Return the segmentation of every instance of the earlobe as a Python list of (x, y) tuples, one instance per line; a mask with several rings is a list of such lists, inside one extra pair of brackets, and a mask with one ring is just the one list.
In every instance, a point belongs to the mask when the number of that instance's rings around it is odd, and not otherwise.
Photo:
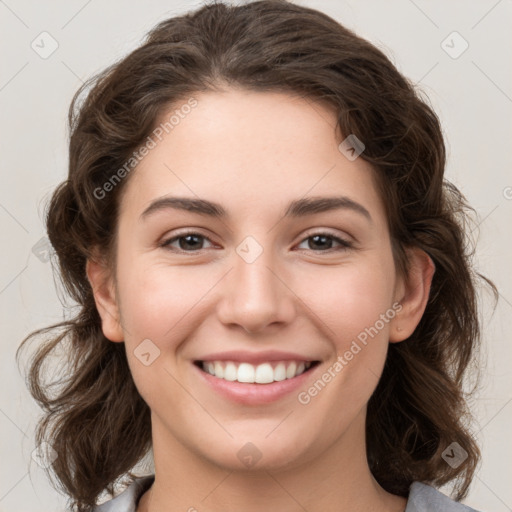
[(403, 306), (390, 323), (390, 332), (389, 341), (393, 343), (402, 341), (410, 337), (419, 323), (422, 317), (428, 302), (432, 280), (435, 270), (435, 266), (429, 255), (424, 251), (418, 248), (407, 249), (409, 260), (409, 271), (400, 288), (400, 296), (395, 299)]
[(108, 340), (115, 342), (120, 342), (124, 341), (124, 336), (120, 320), (120, 315), (114, 287), (112, 280), (105, 265), (96, 260), (88, 259), (86, 265), (86, 273), (92, 288), (97, 309), (102, 321), (102, 327), (103, 333)]

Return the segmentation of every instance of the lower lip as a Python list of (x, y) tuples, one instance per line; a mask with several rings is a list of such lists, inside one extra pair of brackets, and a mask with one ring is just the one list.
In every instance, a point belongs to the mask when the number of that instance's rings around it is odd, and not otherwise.
[(272, 403), (301, 388), (305, 388), (306, 382), (320, 365), (318, 364), (296, 377), (267, 384), (245, 383), (241, 383), (237, 381), (228, 381), (214, 376), (202, 370), (193, 363), (194, 368), (212, 389), (221, 395), (237, 403), (247, 405), (258, 405)]

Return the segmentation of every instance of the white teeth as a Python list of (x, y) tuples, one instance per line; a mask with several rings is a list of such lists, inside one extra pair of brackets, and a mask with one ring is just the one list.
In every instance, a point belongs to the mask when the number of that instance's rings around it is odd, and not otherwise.
[(214, 374), (219, 377), (222, 378), (224, 377), (224, 370), (222, 364), (218, 362), (215, 362), (214, 367)]
[(279, 363), (274, 370), (274, 380), (277, 381), (281, 381), (286, 379), (286, 368), (284, 364), (283, 363)]
[[(237, 380), (237, 369), (234, 363), (230, 362), (226, 365), (224, 373), (224, 379), (229, 381), (233, 381)], [(204, 362), (203, 364), (203, 369), (204, 367)]]
[(295, 362), (293, 362), (289, 364), (286, 371), (286, 377), (287, 379), (295, 377), (297, 366)]
[(304, 363), (303, 361), (299, 362), (294, 361), (290, 362), (279, 362), (273, 365), (270, 363), (263, 363), (256, 366), (248, 363), (240, 363), (217, 361), (202, 362), (203, 370), (218, 378), (230, 381), (236, 381), (244, 383), (251, 383), (266, 384), (293, 378), (301, 374), (311, 366), (311, 362)]
[(243, 363), (238, 366), (237, 378), (238, 382), (254, 383), (255, 373), (255, 367), (247, 363)]
[(255, 378), (255, 382), (260, 384), (264, 384), (273, 382), (274, 378), (274, 372), (270, 364), (266, 363), (258, 365), (256, 369)]

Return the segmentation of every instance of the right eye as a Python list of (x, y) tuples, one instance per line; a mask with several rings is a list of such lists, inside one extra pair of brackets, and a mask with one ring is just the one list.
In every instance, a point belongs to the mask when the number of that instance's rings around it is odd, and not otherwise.
[[(182, 252), (196, 252), (202, 248), (197, 245), (201, 245), (201, 241), (209, 239), (203, 235), (195, 232), (187, 232), (171, 238), (163, 242), (160, 246), (168, 250)], [(178, 241), (179, 247), (172, 247), (172, 244)]]

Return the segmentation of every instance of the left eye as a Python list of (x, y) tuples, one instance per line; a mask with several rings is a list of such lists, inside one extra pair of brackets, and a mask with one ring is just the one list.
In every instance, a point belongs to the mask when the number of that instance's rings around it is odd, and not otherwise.
[[(309, 240), (316, 245), (316, 248), (325, 249), (319, 251), (311, 248), (311, 243), (307, 244), (309, 245), (308, 249), (312, 250), (315, 252), (326, 252), (331, 249), (338, 250), (345, 250), (354, 247), (352, 243), (348, 241), (327, 233), (317, 233), (309, 236), (304, 239), (301, 244)], [(170, 250), (180, 250), (186, 252), (194, 252), (203, 248), (198, 246), (200, 246), (202, 240), (207, 240), (211, 243), (209, 239), (201, 234), (190, 232), (172, 238), (162, 243), (161, 246)], [(332, 242), (338, 243), (341, 247), (337, 248), (329, 247), (325, 247), (325, 245), (332, 245)], [(171, 247), (174, 242), (178, 242), (179, 247)]]
[[(331, 246), (333, 241), (339, 244), (342, 247), (336, 248), (333, 250), (345, 250), (350, 248), (354, 245), (348, 241), (327, 233), (316, 233), (318, 234), (313, 234), (304, 239), (302, 243), (303, 243), (309, 240), (318, 245), (324, 245), (330, 241)], [(325, 251), (313, 251), (316, 252), (327, 252)], [(332, 247), (327, 247), (327, 249), (333, 249)], [(311, 243), (307, 244), (311, 246)]]

